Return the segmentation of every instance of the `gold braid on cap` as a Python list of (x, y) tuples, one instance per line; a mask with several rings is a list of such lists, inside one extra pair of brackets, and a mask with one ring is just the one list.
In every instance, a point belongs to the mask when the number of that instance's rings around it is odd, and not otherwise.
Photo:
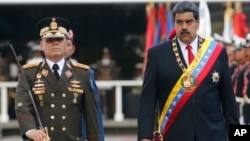
[(59, 26), (58, 27), (58, 23), (57, 23), (55, 18), (52, 18), (52, 20), (50, 24), (50, 27), (48, 26), (45, 27), (40, 30), (40, 36), (43, 37), (47, 37), (55, 35), (60, 36), (64, 36), (68, 34), (66, 33), (68, 33), (66, 28)]

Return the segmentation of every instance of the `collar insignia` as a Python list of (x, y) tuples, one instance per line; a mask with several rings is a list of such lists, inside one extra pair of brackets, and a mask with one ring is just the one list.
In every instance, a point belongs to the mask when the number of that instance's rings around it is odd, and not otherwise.
[(65, 73), (68, 78), (72, 76), (72, 73), (70, 71), (66, 71)]
[(41, 73), (42, 73), (42, 75), (46, 77), (48, 74), (48, 70), (43, 69)]

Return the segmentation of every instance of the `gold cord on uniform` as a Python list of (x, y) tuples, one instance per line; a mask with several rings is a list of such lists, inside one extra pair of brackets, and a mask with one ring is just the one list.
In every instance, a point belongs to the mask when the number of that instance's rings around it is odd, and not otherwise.
[[(182, 81), (181, 80), (181, 85), (184, 90), (188, 92), (193, 90), (196, 86), (196, 78), (191, 74), (196, 66), (197, 65), (192, 65), (189, 66), (193, 68), (188, 69), (185, 67), (180, 57), (177, 46), (177, 40), (176, 42), (177, 38), (175, 37), (174, 36), (172, 43), (174, 53), (176, 57), (176, 60), (178, 64), (182, 70), (183, 71), (183, 75), (181, 79)], [(200, 56), (201, 58), (201, 48), (202, 44), (204, 41), (204, 39), (199, 36), (198, 35), (199, 44), (198, 42), (199, 47), (198, 45), (198, 50), (197, 54), (195, 58), (191, 64), (195, 63), (197, 64), (197, 61), (198, 63)]]

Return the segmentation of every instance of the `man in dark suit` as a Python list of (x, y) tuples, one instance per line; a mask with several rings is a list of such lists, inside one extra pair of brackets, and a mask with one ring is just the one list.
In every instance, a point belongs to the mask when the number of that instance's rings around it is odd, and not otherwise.
[[(227, 56), (225, 48), (220, 44), (212, 40), (204, 39), (196, 34), (199, 27), (199, 17), (198, 8), (193, 2), (183, 1), (176, 4), (173, 10), (173, 14), (176, 33), (172, 40), (163, 43), (151, 48), (148, 52), (148, 58), (144, 78), (143, 87), (140, 104), (138, 119), (138, 141), (151, 141), (155, 139), (167, 141), (228, 141), (229, 125), (234, 124), (239, 124), (238, 112), (229, 71)], [(155, 119), (155, 108), (158, 114)], [(157, 123), (157, 127), (155, 127), (155, 120)], [(154, 133), (154, 127), (156, 130)]]
[[(104, 137), (100, 132), (100, 122), (98, 118), (98, 101), (95, 95), (94, 90), (91, 85), (89, 69), (87, 65), (76, 63), (72, 64), (65, 60), (65, 49), (68, 42), (66, 38), (68, 32), (70, 28), (70, 23), (66, 19), (59, 17), (47, 17), (38, 22), (37, 27), (40, 32), (41, 40), (40, 45), (46, 57), (44, 62), (32, 64), (28, 64), (23, 66), (25, 78), (21, 75), (19, 78), (16, 90), (16, 112), (18, 121), (23, 139), (38, 141), (50, 140), (51, 141), (83, 141), (85, 138), (89, 141), (103, 141)], [(84, 119), (86, 126), (87, 136), (83, 137), (81, 124)], [(32, 101), (30, 97), (26, 83), (26, 79), (31, 90), (35, 105), (32, 105)], [(33, 106), (37, 107), (39, 118), (38, 118)], [(39, 129), (41, 125), (45, 128), (43, 129)], [(84, 112), (84, 117), (82, 116)]]

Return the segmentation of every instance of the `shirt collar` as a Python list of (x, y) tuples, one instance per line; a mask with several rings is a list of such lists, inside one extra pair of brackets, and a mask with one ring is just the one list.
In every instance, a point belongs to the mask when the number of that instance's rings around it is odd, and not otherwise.
[[(60, 73), (58, 74), (61, 74), (65, 61), (65, 60), (63, 57), (61, 60), (56, 63), (57, 65), (58, 63), (59, 68), (58, 72)], [(49, 66), (52, 71), (53, 69), (52, 68), (55, 63), (52, 61), (46, 58), (46, 61)]]
[[(189, 45), (193, 46), (192, 47), (192, 51), (193, 49), (196, 53), (197, 52), (198, 44), (198, 36), (196, 36), (196, 37)], [(180, 41), (178, 37), (177, 39), (179, 44), (181, 48), (181, 50), (184, 50), (188, 44), (183, 43), (181, 40)]]

